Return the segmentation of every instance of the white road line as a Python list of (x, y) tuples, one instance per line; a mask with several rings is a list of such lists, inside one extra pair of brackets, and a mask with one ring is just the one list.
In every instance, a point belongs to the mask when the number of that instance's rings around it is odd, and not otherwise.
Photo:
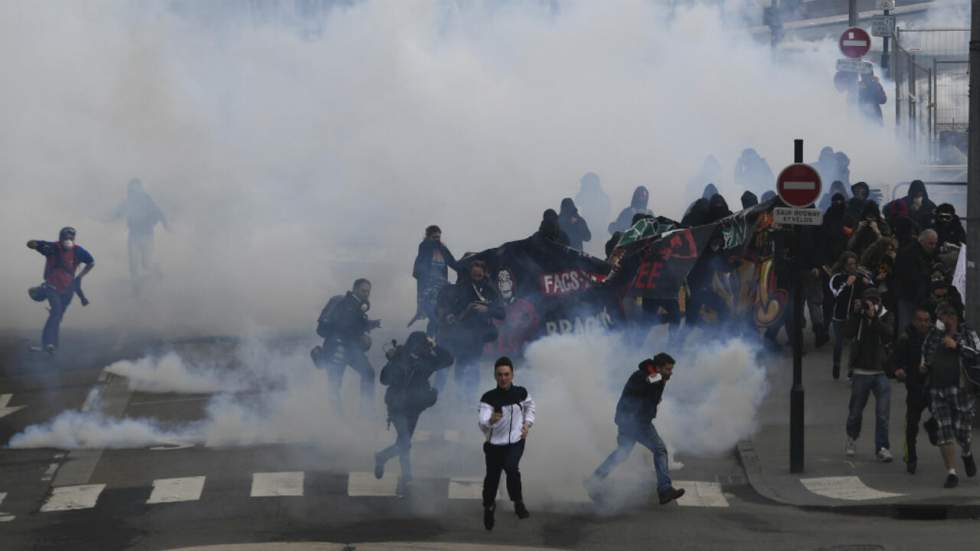
[[(13, 515), (10, 515), (1, 511), (0, 512), (0, 522), (9, 522), (17, 518)], [(0, 492), (0, 504), (1, 506), (7, 495), (5, 492)]]
[(856, 476), (846, 476), (842, 477), (827, 477), (799, 479), (806, 489), (818, 495), (834, 499), (857, 501), (879, 499), (902, 496), (903, 494), (884, 492), (876, 490), (867, 486)]
[(196, 477), (162, 479), (157, 479), (153, 481), (153, 490), (146, 503), (148, 504), (161, 503), (167, 503), (189, 501), (196, 501), (200, 499), (205, 481), (206, 476), (198, 476)]
[(454, 477), (449, 480), (448, 495), (448, 499), (482, 499), (482, 493), (483, 477)]
[(71, 510), (94, 508), (100, 494), (105, 489), (105, 484), (90, 484), (84, 485), (56, 487), (52, 489), (52, 494), (41, 508), (40, 512), (47, 512)]
[(250, 497), (297, 496), (304, 496), (304, 472), (275, 472), (273, 473), (253, 473)]
[(18, 406), (8, 407), (7, 406), (12, 399), (13, 395), (8, 393), (0, 395), (0, 419), (6, 416), (16, 412), (26, 407), (25, 405)]
[(701, 507), (729, 507), (729, 504), (722, 491), (721, 484), (716, 482), (696, 481), (674, 481), (674, 487), (682, 488), (687, 492), (677, 501), (680, 506)]
[(352, 497), (362, 497), (393, 496), (397, 496), (397, 487), (399, 476), (393, 473), (389, 470), (385, 474), (383, 478), (379, 480), (374, 477), (373, 473), (363, 472), (349, 472), (347, 494)]

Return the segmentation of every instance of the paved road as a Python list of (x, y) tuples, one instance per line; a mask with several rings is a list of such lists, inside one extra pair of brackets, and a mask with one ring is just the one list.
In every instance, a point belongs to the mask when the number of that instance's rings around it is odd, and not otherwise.
[[(276, 542), (335, 542), (356, 545), (363, 542), (443, 542), (448, 549), (461, 542), (491, 546), (593, 549), (642, 549), (665, 546), (672, 549), (836, 549), (876, 549), (921, 549), (942, 539), (946, 549), (973, 549), (980, 526), (975, 519), (928, 522), (814, 513), (765, 501), (747, 484), (733, 452), (714, 458), (677, 457), (685, 465), (673, 475), (690, 493), (680, 503), (662, 507), (654, 502), (648, 454), (638, 452), (610, 482), (623, 496), (608, 510), (597, 510), (576, 481), (563, 479), (541, 469), (525, 473), (531, 519), (518, 521), (502, 498), (497, 528), (491, 534), (482, 529), (478, 493), (482, 462), (478, 436), (458, 428), (438, 409), (423, 418), (413, 451), (418, 477), (408, 496), (395, 495), (397, 468), (393, 462), (385, 478), (377, 482), (369, 473), (372, 458), (362, 450), (340, 450), (307, 442), (224, 447), (167, 445), (111, 450), (0, 450), (0, 549), (163, 549), (216, 544)], [(210, 396), (198, 395), (129, 393), (113, 396), (121, 381), (99, 375), (112, 358), (90, 353), (41, 373), (34, 358), (5, 360), (0, 392), (12, 395), (8, 407), (27, 406), (0, 418), (4, 444), (12, 433), (66, 410), (82, 408), (92, 387), (103, 388), (101, 408), (121, 406), (121, 416), (158, 418), (162, 427), (176, 427), (204, 416)], [(392, 438), (380, 429), (363, 433), (369, 450)], [(131, 357), (147, 343), (135, 343), (115, 348), (116, 357)]]

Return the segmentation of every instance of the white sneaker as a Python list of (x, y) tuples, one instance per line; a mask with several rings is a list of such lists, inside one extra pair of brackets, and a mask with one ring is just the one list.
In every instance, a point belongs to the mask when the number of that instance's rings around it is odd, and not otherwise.
[(849, 437), (847, 437), (845, 447), (845, 452), (846, 456), (850, 457), (854, 457), (856, 454), (856, 441)]
[(888, 463), (892, 462), (893, 457), (889, 449), (885, 448), (878, 449), (877, 456), (881, 462)]

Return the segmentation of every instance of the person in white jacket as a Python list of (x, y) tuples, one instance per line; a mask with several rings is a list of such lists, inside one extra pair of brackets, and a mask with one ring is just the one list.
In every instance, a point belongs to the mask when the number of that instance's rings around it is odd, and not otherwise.
[(494, 372), (497, 387), (482, 396), (479, 407), (479, 425), (486, 438), (483, 448), (486, 460), (486, 473), (483, 489), (484, 525), (487, 530), (492, 530), (494, 523), (495, 501), (502, 470), (507, 473), (507, 489), (509, 498), (513, 501), (516, 515), (521, 519), (529, 518), (529, 513), (524, 504), (519, 466), (528, 433), (535, 420), (535, 404), (525, 387), (513, 386), (514, 370), (513, 362), (504, 355), (495, 361)]

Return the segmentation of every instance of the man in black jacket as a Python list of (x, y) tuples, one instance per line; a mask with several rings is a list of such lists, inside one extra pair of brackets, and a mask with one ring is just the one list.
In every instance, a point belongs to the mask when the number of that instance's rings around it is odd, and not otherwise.
[(341, 401), (340, 392), (345, 369), (348, 365), (361, 376), (361, 412), (369, 415), (373, 409), (374, 385), (375, 372), (366, 355), (371, 346), (370, 331), (381, 326), (379, 320), (369, 320), (367, 315), (370, 305), (371, 282), (362, 278), (354, 282), (352, 289), (345, 294), (332, 297), (323, 309), (318, 320), (317, 331), (318, 335), (324, 338), (323, 345), (312, 350), (311, 355), (316, 366), (326, 368), (335, 407), (340, 408)]
[(410, 457), (411, 440), (422, 412), (435, 404), (438, 396), (437, 391), (430, 386), (429, 377), (438, 370), (449, 367), (453, 362), (453, 357), (447, 350), (439, 346), (423, 332), (418, 331), (410, 334), (403, 346), (396, 348), (380, 375), (381, 384), (388, 386), (385, 396), (389, 423), (394, 425), (397, 434), (395, 443), (376, 454), (374, 474), (377, 479), (383, 478), (385, 463), (398, 454), (401, 468), (401, 476), (399, 480), (399, 493), (403, 494), (412, 477)]
[(922, 413), (928, 406), (928, 397), (926, 385), (926, 377), (919, 369), (922, 357), (922, 346), (931, 328), (931, 315), (925, 307), (916, 307), (914, 319), (900, 334), (895, 346), (894, 360), (895, 376), (898, 380), (904, 381), (907, 393), (906, 398), (906, 406), (905, 451), (904, 458), (909, 474), (915, 474), (917, 465), (917, 453), (916, 444)]
[(475, 399), (479, 378), (477, 362), (482, 354), (484, 343), (496, 340), (497, 334), (493, 319), (501, 320), (505, 318), (505, 310), (498, 291), (486, 276), (486, 264), (479, 259), (470, 264), (468, 278), (461, 278), (452, 287), (445, 289), (441, 296), (439, 310), (444, 313), (440, 323), (440, 339), (455, 356), (455, 375), (456, 395), (462, 405)]
[(669, 474), (667, 449), (652, 422), (656, 416), (657, 408), (676, 362), (671, 356), (665, 353), (659, 353), (653, 358), (643, 360), (625, 385), (616, 407), (615, 420), (618, 429), (616, 450), (600, 465), (586, 482), (586, 487), (593, 499), (598, 497), (600, 484), (616, 466), (627, 459), (635, 444), (639, 443), (653, 452), (657, 481), (657, 488), (660, 504), (666, 504), (684, 495), (684, 489), (674, 489)]
[(938, 244), (938, 234), (933, 230), (924, 230), (919, 235), (919, 239), (900, 250), (895, 260), (895, 270), (898, 295), (898, 317), (899, 327), (904, 327), (911, 322), (915, 306), (927, 298), (930, 286), (930, 278)]

